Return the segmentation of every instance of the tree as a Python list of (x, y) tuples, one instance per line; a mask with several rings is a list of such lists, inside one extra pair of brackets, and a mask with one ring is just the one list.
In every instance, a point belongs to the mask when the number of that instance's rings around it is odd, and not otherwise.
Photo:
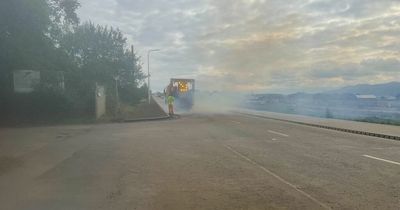
[(30, 1), (22, 0), (5, 0), (0, 2), (0, 44), (1, 48), (0, 53), (0, 63), (3, 77), (10, 73), (14, 69), (31, 67), (32, 68), (40, 66), (41, 61), (39, 55), (47, 54), (46, 52), (51, 46), (51, 44), (45, 35), (50, 22), (46, 1), (40, 0), (34, 0)]
[[(75, 11), (79, 5), (76, 0), (1, 0), (0, 3), (0, 109), (2, 117), (6, 114), (13, 112), (19, 113), (16, 105), (25, 103), (29, 109), (33, 103), (29, 98), (34, 99), (34, 97), (24, 97), (28, 99), (23, 101), (15, 99), (19, 97), (13, 93), (13, 82), (12, 71), (19, 69), (27, 69), (49, 71), (59, 71), (70, 68), (74, 64), (69, 61), (60, 48), (57, 40), (62, 36), (60, 32), (56, 32), (55, 28), (68, 28), (72, 30), (73, 25), (77, 25), (79, 21)], [(42, 99), (42, 105), (47, 103)]]
[(60, 66), (65, 66), (67, 61), (63, 61), (61, 51), (57, 48), (57, 44), (54, 37), (61, 38), (60, 30), (55, 28), (70, 28), (74, 25), (77, 25), (79, 21), (75, 12), (79, 5), (78, 0), (2, 0), (0, 3), (0, 62), (0, 79), (1, 89), (10, 91), (12, 86), (11, 81), (11, 72), (16, 69), (53, 69)]
[(79, 24), (79, 19), (75, 11), (80, 7), (80, 3), (76, 0), (47, 0), (50, 10), (50, 18), (52, 21), (49, 29), (50, 35), (54, 42), (58, 43), (62, 39), (63, 35), (74, 30)]
[(118, 75), (118, 71), (123, 67), (122, 58), (124, 57), (126, 40), (120, 31), (98, 25), (97, 26), (89, 22), (77, 27), (75, 31), (67, 33), (61, 43), (61, 47), (64, 49), (68, 56), (72, 58), (76, 64), (85, 75), (86, 78), (95, 82), (108, 83), (116, 76)]
[[(138, 58), (135, 53), (128, 50), (126, 40), (122, 33), (119, 29), (115, 29), (111, 27), (96, 25), (90, 22), (86, 22), (64, 36), (61, 42), (61, 47), (65, 52), (74, 62), (78, 68), (70, 74), (75, 78), (71, 80), (74, 87), (80, 87), (79, 89), (83, 91), (88, 90), (93, 90), (96, 83), (106, 86), (108, 94), (108, 99), (115, 101), (115, 93), (116, 79), (118, 79), (118, 87), (122, 90), (129, 89), (133, 91), (122, 91), (121, 99), (129, 99), (124, 94), (132, 95), (132, 100), (135, 99), (133, 90), (138, 89), (139, 85), (144, 78)], [(113, 106), (108, 106), (111, 112)], [(110, 102), (107, 104), (111, 105), (115, 103)]]
[[(50, 98), (46, 101), (59, 101), (58, 98), (63, 98), (67, 101), (72, 101), (74, 107), (86, 113), (90, 112), (95, 82), (104, 85), (108, 88), (110, 99), (114, 97), (115, 78), (120, 78), (119, 83), (123, 99), (130, 100), (137, 100), (131, 95), (143, 92), (138, 89), (144, 77), (139, 60), (135, 53), (127, 50), (126, 39), (120, 30), (112, 28), (86, 23), (79, 25), (79, 19), (75, 11), (80, 5), (78, 0), (0, 0), (0, 110), (7, 114), (9, 109), (14, 109), (16, 104), (23, 104), (14, 100), (12, 72), (19, 69), (39, 70), (43, 72), (49, 72), (47, 76), (42, 75), (41, 81), (50, 80), (60, 72), (65, 76), (66, 92), (52, 90), (54, 85), (42, 85), (38, 87), (40, 98), (47, 96), (57, 98), (53, 100)], [(43, 103), (47, 104), (44, 99), (40, 99), (37, 104)], [(29, 101), (24, 101), (30, 108)], [(39, 98), (29, 97), (33, 99)]]

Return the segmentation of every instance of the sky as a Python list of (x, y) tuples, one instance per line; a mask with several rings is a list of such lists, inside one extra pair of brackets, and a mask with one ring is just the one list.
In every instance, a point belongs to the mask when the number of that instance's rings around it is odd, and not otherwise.
[(160, 91), (167, 85), (170, 78), (195, 78), (199, 90), (253, 93), (273, 93), (318, 92), (345, 86), (365, 83), (372, 84), (400, 81), (400, 0), (394, 0), (100, 0), (80, 0), (81, 6), (78, 12), (82, 22), (87, 21), (119, 28), (127, 36), (129, 44), (133, 44), (138, 55), (142, 57), (143, 68), (147, 73), (147, 49), (161, 49), (161, 51), (152, 53), (150, 59), (153, 91)]

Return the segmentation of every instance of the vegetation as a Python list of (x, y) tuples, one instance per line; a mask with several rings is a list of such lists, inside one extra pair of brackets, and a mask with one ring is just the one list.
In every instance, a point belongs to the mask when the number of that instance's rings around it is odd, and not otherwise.
[(386, 119), (375, 117), (366, 117), (368, 118), (363, 118), (353, 119), (353, 120), (361, 122), (365, 122), (372, 123), (380, 124), (395, 125), (400, 126), (400, 120), (392, 119)]
[[(80, 3), (76, 0), (1, 0), (0, 5), (0, 113), (3, 120), (23, 118), (58, 118), (62, 116), (91, 116), (94, 110), (93, 100), (95, 84), (106, 86), (109, 106), (115, 103), (117, 87), (120, 93), (120, 97), (124, 102), (132, 104), (137, 103), (146, 94), (142, 85), (145, 77), (141, 70), (140, 59), (127, 46), (126, 39), (120, 30), (111, 27), (96, 25), (90, 22), (80, 24), (76, 12)], [(14, 94), (13, 89), (13, 71), (21, 69), (37, 70), (41, 72), (41, 83), (36, 89), (34, 93), (28, 94)], [(65, 82), (65, 88), (61, 88), (57, 84), (60, 74)], [(114, 107), (110, 106), (109, 114)]]

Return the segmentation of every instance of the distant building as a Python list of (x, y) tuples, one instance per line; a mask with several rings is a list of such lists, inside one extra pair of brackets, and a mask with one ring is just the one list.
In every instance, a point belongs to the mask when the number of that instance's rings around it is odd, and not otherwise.
[(386, 96), (382, 98), (385, 100), (393, 101), (396, 100), (396, 97), (392, 96)]
[(365, 100), (371, 99), (376, 100), (377, 98), (377, 96), (373, 95), (356, 95), (357, 99), (367, 99)]
[(356, 96), (358, 103), (358, 107), (360, 108), (377, 107), (378, 105), (378, 97), (374, 95), (356, 95)]

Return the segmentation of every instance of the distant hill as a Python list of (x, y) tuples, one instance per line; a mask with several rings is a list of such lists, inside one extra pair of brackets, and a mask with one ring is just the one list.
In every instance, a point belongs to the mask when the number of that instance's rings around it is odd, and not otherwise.
[(341, 94), (349, 93), (352, 94), (358, 94), (367, 95), (369, 94), (379, 96), (396, 96), (400, 94), (400, 82), (390, 82), (392, 83), (378, 84), (374, 85), (364, 84), (357, 85), (344, 87), (336, 90), (326, 92), (326, 93)]

